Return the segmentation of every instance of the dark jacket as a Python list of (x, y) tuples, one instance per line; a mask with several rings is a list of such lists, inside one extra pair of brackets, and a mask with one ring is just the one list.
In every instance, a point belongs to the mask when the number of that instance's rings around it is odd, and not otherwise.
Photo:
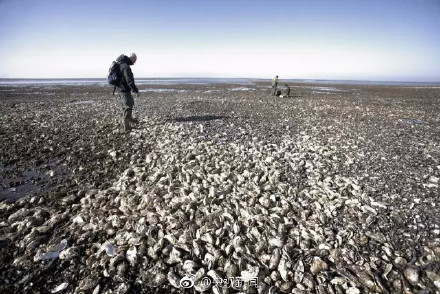
[(138, 93), (138, 88), (136, 87), (132, 71), (131, 70), (130, 65), (134, 65), (130, 58), (124, 55), (120, 55), (116, 60), (120, 67), (120, 71), (122, 74), (121, 80), (121, 84), (119, 87), (121, 90), (121, 92), (128, 92), (133, 91), (134, 93)]

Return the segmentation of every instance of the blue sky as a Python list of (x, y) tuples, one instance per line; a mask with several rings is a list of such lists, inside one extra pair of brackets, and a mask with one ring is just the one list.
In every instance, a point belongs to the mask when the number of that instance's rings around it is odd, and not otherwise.
[(112, 61), (120, 54), (134, 52), (138, 55), (138, 62), (132, 67), (135, 77), (233, 77), (270, 78), (276, 74), (283, 78), (314, 79), (353, 79), (411, 81), (440, 81), (440, 1), (436, 0), (328, 1), (265, 1), (215, 0), (193, 1), (189, 0), (145, 1), (48, 1), (0, 0), (0, 78), (70, 78), (105, 77)]

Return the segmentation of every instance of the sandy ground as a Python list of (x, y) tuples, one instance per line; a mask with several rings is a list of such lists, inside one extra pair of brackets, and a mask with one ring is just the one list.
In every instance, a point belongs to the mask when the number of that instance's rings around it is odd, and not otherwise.
[[(181, 139), (197, 143), (209, 140), (222, 147), (224, 142), (242, 144), (257, 141), (268, 146), (280, 144), (287, 138), (304, 142), (303, 147), (312, 142), (313, 146), (302, 152), (309, 154), (311, 162), (318, 161), (320, 180), (337, 177), (353, 179), (372, 212), (366, 211), (360, 216), (345, 210), (334, 217), (332, 230), (337, 231), (349, 225), (353, 226), (354, 238), (362, 235), (362, 223), (368, 223), (368, 230), (386, 238), (386, 244), (394, 252), (384, 259), (383, 244), (370, 234), (367, 243), (356, 249), (363, 258), (374, 256), (392, 265), (396, 275), (404, 276), (404, 268), (396, 265), (396, 257), (401, 257), (418, 270), (418, 281), (406, 278), (401, 288), (390, 280), (382, 279), (382, 286), (376, 288), (376, 292), (396, 292), (400, 289), (416, 292), (433, 293), (440, 290), (434, 283), (440, 269), (440, 114), (440, 88), (348, 85), (291, 84), (292, 98), (271, 97), (269, 84), (262, 83), (250, 85), (142, 85), (140, 96), (135, 98), (135, 116), (141, 119), (141, 124), (128, 134), (121, 130), (119, 106), (109, 87), (45, 85), (0, 87), (0, 197), (3, 201), (0, 205), (0, 293), (46, 293), (62, 283), (68, 281), (66, 292), (79, 292), (81, 281), (91, 273), (84, 260), (68, 261), (59, 259), (34, 261), (35, 253), (62, 239), (67, 239), (69, 244), (76, 244), (84, 257), (90, 244), (104, 242), (106, 237), (97, 234), (95, 239), (81, 240), (81, 232), (68, 229), (71, 202), (62, 200), (77, 194), (76, 204), (89, 190), (108, 190), (128, 169), (155, 149), (155, 142), (160, 141), (163, 128), (179, 128), (185, 134)], [(283, 181), (295, 188), (295, 196), (311, 186), (306, 170), (282, 167)], [(40, 234), (38, 244), (31, 249), (21, 241), (34, 227), (44, 225), (54, 213), (67, 213), (47, 231)], [(22, 208), (44, 207), (40, 223), (22, 217), (18, 219), (10, 217)], [(129, 291), (151, 291), (135, 282), (138, 271), (130, 269), (125, 280)], [(119, 284), (110, 278), (102, 278), (97, 274), (101, 292), (115, 290)], [(314, 158), (313, 145), (331, 153), (321, 167), (318, 157)], [(286, 286), (287, 280), (283, 279), (283, 292), (302, 291), (295, 281)], [(331, 280), (342, 274), (331, 268), (331, 261), (322, 257), (329, 264), (327, 280)], [(434, 252), (428, 263), (420, 264), (419, 259), (426, 255), (428, 248)], [(375, 292), (367, 283), (357, 282), (357, 289)], [(316, 286), (303, 291), (319, 292)], [(167, 281), (160, 289), (172, 288)], [(275, 280), (268, 285), (282, 286)], [(94, 285), (84, 291), (96, 289)], [(27, 219), (27, 224), (17, 224)]]

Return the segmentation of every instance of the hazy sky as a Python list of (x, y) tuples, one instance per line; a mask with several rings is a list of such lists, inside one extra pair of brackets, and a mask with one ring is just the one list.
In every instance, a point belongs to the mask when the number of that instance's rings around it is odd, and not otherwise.
[(282, 78), (397, 80), (422, 81), (440, 81), (440, 0), (345, 0), (263, 1), (217, 0), (111, 1), (75, 0), (40, 1), (34, 0), (0, 0), (0, 78), (69, 78), (106, 77), (109, 65), (119, 54), (134, 52), (138, 55), (138, 62), (132, 67), (135, 77), (233, 77), (272, 78), (276, 73)]

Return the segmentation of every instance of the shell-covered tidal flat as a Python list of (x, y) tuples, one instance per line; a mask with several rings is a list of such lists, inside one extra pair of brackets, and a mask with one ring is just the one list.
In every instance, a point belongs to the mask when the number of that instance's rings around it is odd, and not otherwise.
[[(132, 132), (121, 131), (119, 106), (108, 89), (98, 86), (4, 86), (0, 92), (1, 149), (0, 258), (1, 293), (348, 293), (438, 293), (440, 289), (440, 206), (439, 194), (440, 162), (439, 88), (427, 88), (353, 85), (331, 85), (332, 91), (316, 91), (318, 85), (294, 85), (291, 98), (272, 97), (266, 83), (255, 83), (242, 86), (224, 84), (180, 85), (160, 86), (156, 92), (149, 84), (135, 101), (135, 112), (142, 122)], [(240, 277), (246, 282), (237, 284), (213, 283)], [(190, 278), (192, 287), (184, 288), (181, 281)]]

